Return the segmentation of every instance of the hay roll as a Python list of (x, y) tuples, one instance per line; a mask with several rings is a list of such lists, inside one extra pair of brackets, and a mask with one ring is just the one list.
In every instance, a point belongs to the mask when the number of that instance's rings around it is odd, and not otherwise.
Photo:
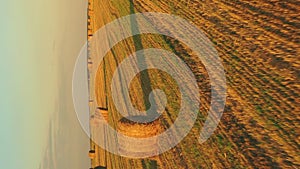
[[(131, 121), (126, 118), (122, 118), (118, 123), (117, 127), (118, 131), (126, 136), (137, 138), (146, 138), (155, 136), (161, 133), (162, 130), (160, 122), (160, 119), (157, 119), (151, 122), (144, 122), (145, 117), (143, 116), (133, 116), (129, 118), (134, 120), (135, 121)], [(119, 145), (119, 152), (124, 155), (131, 156), (135, 156), (139, 155), (143, 156), (143, 154), (155, 153), (158, 152), (158, 145), (157, 138), (155, 137), (150, 139), (146, 141), (141, 140), (133, 143), (125, 137), (119, 137), (118, 141)], [(136, 121), (138, 122), (133, 122)]]

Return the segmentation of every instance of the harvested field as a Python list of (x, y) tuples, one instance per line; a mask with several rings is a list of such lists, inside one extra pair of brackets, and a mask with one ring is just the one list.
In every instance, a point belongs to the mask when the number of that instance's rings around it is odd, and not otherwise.
[[(196, 123), (188, 135), (174, 148), (158, 156), (147, 159), (131, 159), (112, 154), (96, 146), (97, 157), (92, 160), (92, 167), (105, 164), (109, 168), (119, 169), (136, 168), (217, 168), (300, 168), (300, 107), (300, 84), (300, 56), (299, 52), (300, 16), (300, 2), (292, 0), (283, 1), (277, 0), (236, 0), (232, 1), (220, 0), (190, 0), (186, 1), (178, 0), (171, 1), (165, 0), (89, 0), (89, 12), (88, 35), (90, 36), (101, 27), (117, 18), (139, 12), (161, 12), (177, 15), (189, 21), (203, 31), (212, 42), (217, 50), (226, 71), (227, 88), (227, 98), (225, 110), (218, 128), (210, 138), (203, 144), (198, 144), (198, 138), (209, 109), (211, 98), (209, 78), (204, 66), (201, 62), (186, 45), (172, 38), (164, 36), (151, 34), (145, 34), (128, 38), (115, 45), (105, 57), (104, 62), (100, 65), (93, 65), (94, 60), (97, 59), (97, 52), (90, 52), (88, 62), (90, 75), (90, 99), (96, 101), (91, 104), (91, 114), (95, 113), (95, 107), (101, 107), (108, 108), (108, 113), (105, 118), (113, 128), (118, 129), (118, 122), (124, 117), (119, 114), (113, 103), (110, 88), (113, 74), (119, 64), (128, 56), (138, 50), (148, 48), (159, 48), (168, 50), (179, 56), (192, 70), (197, 80), (200, 91), (196, 91), (201, 95), (201, 105)], [(159, 88), (165, 92), (168, 100), (168, 104), (160, 119), (162, 128), (166, 129), (173, 124), (178, 115), (180, 95), (175, 81), (166, 73), (153, 69), (142, 72), (134, 78), (130, 86), (130, 95), (132, 104), (139, 110), (146, 110), (149, 106), (148, 95), (151, 90)], [(91, 142), (91, 148), (95, 144)], [(97, 132), (91, 134), (96, 136)]]

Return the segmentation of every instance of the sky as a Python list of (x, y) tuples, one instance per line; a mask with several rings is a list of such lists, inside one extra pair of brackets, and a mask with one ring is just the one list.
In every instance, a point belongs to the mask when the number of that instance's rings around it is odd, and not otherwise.
[(46, 169), (85, 168), (89, 168), (89, 162), (87, 155), (89, 144), (89, 139), (81, 128), (75, 114), (72, 99), (72, 74), (76, 59), (86, 39), (86, 14), (87, 0), (54, 0), (50, 1), (44, 0), (9, 0), (11, 1), (0, 0), (0, 39), (1, 37), (0, 54), (1, 58), (0, 65), (0, 76), (1, 78), (0, 89), (1, 98), (0, 103), (0, 168), (13, 169), (19, 168), (30, 169), (36, 169), (41, 168)]

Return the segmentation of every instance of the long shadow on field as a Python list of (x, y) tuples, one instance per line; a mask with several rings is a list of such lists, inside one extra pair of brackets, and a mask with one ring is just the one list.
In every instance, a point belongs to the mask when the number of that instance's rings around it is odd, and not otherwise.
[[(145, 105), (146, 110), (148, 110), (150, 107), (151, 106), (148, 98), (149, 95), (152, 90), (150, 79), (148, 71), (145, 70), (140, 73), (140, 78), (141, 86), (143, 94), (143, 101)], [(137, 32), (137, 35), (133, 36), (133, 38), (135, 49), (136, 51), (144, 49), (143, 48), (143, 46), (141, 37), (140, 32), (137, 25), (138, 25), (136, 18), (135, 16), (131, 17), (131, 31), (133, 32)], [(135, 10), (133, 0), (130, 0), (130, 14), (135, 14)], [(139, 57), (138, 62), (139, 63), (146, 64), (146, 62), (145, 57)], [(150, 114), (146, 115), (150, 118), (153, 117), (157, 117), (158, 113), (154, 114)], [(144, 56), (143, 52), (140, 54)]]

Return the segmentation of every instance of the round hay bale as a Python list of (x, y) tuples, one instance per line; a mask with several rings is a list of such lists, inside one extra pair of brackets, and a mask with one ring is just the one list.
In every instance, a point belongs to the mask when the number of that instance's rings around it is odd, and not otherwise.
[(93, 169), (107, 169), (107, 167), (102, 166), (98, 166)]
[(94, 159), (96, 157), (95, 150), (90, 150), (88, 155), (89, 155), (90, 160), (91, 159)]
[(91, 58), (89, 56), (88, 60), (89, 61), (87, 62), (92, 64), (93, 63)]
[[(107, 109), (103, 109), (97, 108), (96, 110), (96, 114), (101, 114), (103, 116), (103, 120), (107, 121), (108, 123), (108, 118), (109, 118), (108, 114), (108, 110)], [(100, 116), (99, 116), (100, 118), (102, 117)]]
[(93, 34), (92, 30), (88, 30), (88, 36), (92, 36)]
[(90, 108), (93, 104), (93, 100), (89, 100), (89, 106)]
[(95, 114), (91, 115), (90, 118), (90, 123), (92, 127), (97, 127), (102, 123), (106, 121), (107, 123), (108, 121), (108, 110), (99, 109), (97, 108), (95, 112)]
[(157, 135), (161, 133), (161, 130), (160, 119), (157, 119), (151, 122), (144, 122), (146, 121), (144, 116), (132, 116), (129, 118), (135, 121), (132, 121), (124, 117), (121, 119), (119, 121), (117, 125), (118, 131), (123, 134), (130, 137), (143, 138), (145, 138)]
[(88, 62), (88, 69), (91, 70), (93, 65), (92, 63)]
[(119, 132), (126, 136), (137, 138), (148, 138), (150, 139), (146, 140), (148, 141), (141, 140), (137, 140), (133, 143), (125, 137), (120, 137), (118, 138), (119, 148), (120, 153), (130, 156), (137, 156), (141, 155), (142, 156), (146, 154), (150, 154), (158, 152), (158, 145), (157, 138), (155, 137), (153, 138), (149, 138), (150, 137), (156, 136), (162, 132), (162, 128), (161, 126), (160, 119), (157, 119), (151, 122), (145, 122), (145, 117), (143, 116), (132, 116), (129, 118), (135, 120), (133, 121), (126, 119), (128, 118), (123, 118), (118, 121), (117, 128), (118, 132)]

